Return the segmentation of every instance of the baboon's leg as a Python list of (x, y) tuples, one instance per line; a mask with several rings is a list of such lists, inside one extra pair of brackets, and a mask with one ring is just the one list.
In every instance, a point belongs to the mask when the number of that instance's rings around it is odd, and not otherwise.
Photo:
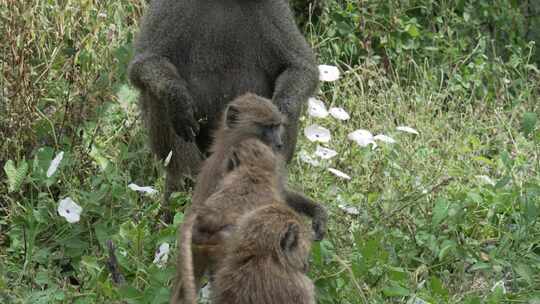
[(292, 159), (294, 154), (297, 141), (298, 127), (298, 116), (294, 116), (296, 117), (294, 121), (292, 120), (289, 121), (286, 128), (285, 133), (284, 145), (285, 149), (284, 154), (286, 162), (289, 163)]
[(165, 191), (162, 204), (161, 219), (166, 223), (172, 223), (174, 213), (171, 209), (170, 198), (172, 193), (178, 191), (186, 191), (190, 183), (196, 178), (202, 162), (202, 155), (195, 143), (191, 142), (187, 142), (176, 135), (172, 157), (166, 169)]

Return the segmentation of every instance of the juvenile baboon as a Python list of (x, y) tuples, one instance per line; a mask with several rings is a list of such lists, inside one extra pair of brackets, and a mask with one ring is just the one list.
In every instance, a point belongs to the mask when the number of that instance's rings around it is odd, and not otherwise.
[(299, 216), (288, 207), (281, 203), (275, 203), (270, 205), (258, 208), (241, 217), (238, 223), (237, 229), (233, 232), (226, 245), (225, 256), (218, 266), (213, 285), (212, 296), (214, 304), (293, 304), (315, 304), (314, 284), (306, 275), (311, 242), (308, 231)]
[[(192, 198), (192, 206), (202, 205), (216, 190), (217, 184), (222, 180), (225, 173), (229, 171), (231, 149), (246, 139), (253, 138), (258, 139), (271, 148), (275, 152), (280, 152), (284, 147), (283, 134), (288, 122), (275, 105), (268, 99), (252, 94), (244, 94), (231, 102), (225, 111), (220, 126), (216, 131), (213, 145), (210, 149), (212, 153), (205, 161), (198, 176)], [(277, 175), (279, 179), (278, 188), (285, 201), (296, 211), (307, 215), (311, 217), (316, 240), (322, 239), (324, 235), (327, 217), (326, 211), (323, 207), (301, 194), (287, 189), (287, 175), (283, 157), (277, 157), (276, 166), (278, 171)]]
[(287, 161), (291, 159), (296, 143), (299, 114), (309, 96), (313, 95), (318, 85), (318, 70), (313, 52), (296, 26), (287, 0), (153, 0), (143, 19), (135, 44), (135, 55), (130, 64), (128, 73), (132, 84), (140, 90), (140, 103), (149, 133), (152, 150), (162, 160), (173, 150), (172, 158), (167, 168), (165, 204), (170, 193), (179, 189), (185, 177), (195, 175), (210, 145), (212, 133), (218, 125), (220, 115), (229, 101), (247, 92), (251, 92), (270, 99), (288, 119), (282, 152)]
[(276, 202), (283, 202), (296, 208), (300, 206), (308, 206), (313, 210), (295, 209), (305, 214), (315, 214), (317, 218), (313, 218), (313, 226), (315, 230), (316, 238), (320, 239), (324, 233), (326, 218), (326, 213), (324, 209), (300, 194), (284, 190), (281, 168), (282, 160), (280, 155), (274, 153), (267, 145), (255, 138), (246, 139), (231, 147), (225, 159), (226, 170), (231, 170), (223, 177), (216, 190), (207, 200), (193, 204), (181, 229), (181, 235), (178, 241), (182, 248), (178, 257), (178, 266), (177, 280), (170, 303), (194, 303), (200, 284), (200, 279), (207, 270), (213, 273), (215, 266), (223, 256), (225, 241), (236, 226), (238, 218), (257, 207), (271, 204)]

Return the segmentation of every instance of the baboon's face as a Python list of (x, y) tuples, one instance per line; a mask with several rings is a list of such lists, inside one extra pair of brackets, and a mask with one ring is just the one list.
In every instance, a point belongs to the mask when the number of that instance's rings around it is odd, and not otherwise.
[(283, 147), (283, 132), (284, 128), (280, 123), (275, 125), (269, 125), (261, 126), (259, 130), (260, 134), (260, 138), (263, 142), (269, 146), (276, 152), (282, 151)]
[(226, 111), (226, 127), (236, 130), (235, 134), (242, 134), (242, 137), (256, 137), (270, 147), (276, 152), (281, 152), (284, 148), (284, 133), (286, 121), (285, 117), (279, 110), (270, 100), (251, 94), (247, 94), (233, 101), (228, 107)]

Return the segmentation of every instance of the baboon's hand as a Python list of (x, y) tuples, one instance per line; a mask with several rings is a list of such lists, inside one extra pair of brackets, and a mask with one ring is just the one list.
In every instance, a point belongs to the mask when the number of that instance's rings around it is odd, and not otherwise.
[(323, 216), (313, 218), (312, 223), (312, 227), (314, 234), (314, 240), (316, 241), (320, 241), (324, 239), (326, 232), (326, 214), (325, 212)]
[(194, 116), (193, 106), (189, 103), (170, 102), (169, 107), (169, 115), (173, 129), (177, 135), (186, 141), (190, 142), (194, 141), (199, 132), (199, 125)]

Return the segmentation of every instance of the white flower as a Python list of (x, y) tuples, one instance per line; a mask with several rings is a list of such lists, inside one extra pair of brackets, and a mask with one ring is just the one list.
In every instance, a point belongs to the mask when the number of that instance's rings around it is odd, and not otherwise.
[(168, 255), (170, 250), (170, 248), (169, 244), (165, 242), (166, 243), (162, 243), (156, 251), (155, 256), (153, 263), (157, 265), (161, 269), (166, 263), (168, 259)]
[(56, 156), (51, 162), (46, 174), (48, 178), (52, 176), (57, 170), (63, 158), (64, 154), (63, 150), (56, 155)]
[(325, 105), (321, 100), (314, 98), (309, 98), (308, 101), (308, 114), (313, 117), (320, 118), (324, 118), (328, 116), (328, 112)]
[(130, 183), (128, 186), (131, 190), (141, 192), (150, 195), (157, 193), (157, 190), (156, 190), (149, 186), (146, 186), (142, 187), (137, 185), (133, 183)]
[(491, 291), (494, 292), (497, 288), (501, 288), (503, 294), (506, 294), (507, 292), (505, 285), (505, 282), (503, 280), (499, 280), (501, 281), (498, 281), (492, 286)]
[(57, 210), (60, 216), (64, 217), (69, 223), (75, 223), (79, 221), (80, 219), (80, 215), (83, 209), (77, 204), (69, 197), (66, 197), (60, 201)]
[(320, 161), (314, 158), (305, 151), (303, 150), (302, 149), (299, 153), (299, 156), (300, 160), (313, 166), (320, 166)]
[(381, 134), (378, 135), (374, 136), (375, 141), (376, 140), (378, 140), (388, 143), (392, 144), (397, 142), (392, 138), (388, 136)]
[(351, 177), (343, 172), (333, 168), (328, 168), (329, 171), (335, 175), (339, 177), (350, 181)]
[(329, 109), (329, 111), (330, 115), (339, 120), (346, 120), (350, 119), (350, 116), (343, 108), (339, 107), (333, 107)]
[(410, 127), (406, 126), (398, 126), (396, 129), (400, 131), (409, 133), (418, 135), (419, 133), (418, 131)]
[(488, 184), (494, 186), (495, 186), (496, 183), (488, 176), (484, 175), (477, 175), (476, 178), (484, 184)]
[(305, 135), (310, 141), (315, 142), (315, 141), (322, 142), (329, 142), (331, 138), (330, 131), (327, 129), (319, 125), (315, 124), (305, 127), (304, 132)]
[(320, 146), (318, 145), (315, 152), (315, 155), (323, 159), (329, 159), (335, 157), (337, 154), (338, 153), (334, 150)]
[(173, 153), (172, 149), (168, 154), (164, 161), (164, 167), (167, 167), (169, 164), (173, 154)]
[(359, 215), (360, 213), (358, 209), (358, 208), (350, 206), (346, 206), (346, 205), (341, 204), (337, 206), (345, 212), (351, 215)]
[(101, 18), (106, 18), (107, 16), (107, 14), (102, 12), (100, 14), (99, 12), (97, 16)]
[(319, 78), (321, 81), (332, 82), (338, 80), (340, 77), (340, 72), (338, 68), (334, 66), (328, 65), (320, 65), (318, 66), (319, 70)]
[(354, 141), (359, 145), (362, 147), (366, 147), (370, 144), (376, 145), (374, 138), (372, 134), (372, 133), (367, 130), (362, 129), (358, 129), (348, 134), (348, 139)]

